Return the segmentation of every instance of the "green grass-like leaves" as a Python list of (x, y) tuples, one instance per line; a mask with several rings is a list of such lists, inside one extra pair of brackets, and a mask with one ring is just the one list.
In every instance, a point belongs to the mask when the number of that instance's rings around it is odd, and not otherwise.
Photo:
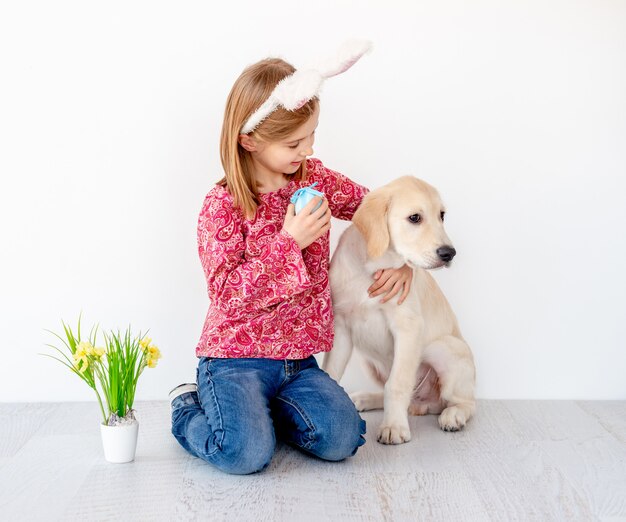
[[(79, 316), (76, 333), (62, 321), (64, 337), (47, 329), (53, 335), (62, 343), (61, 348), (51, 344), (46, 344), (60, 355), (41, 354), (60, 362), (92, 388), (96, 394), (103, 417), (104, 424), (108, 424), (117, 417), (124, 418), (132, 412), (138, 380), (146, 366), (154, 367), (160, 356), (159, 349), (150, 344), (150, 339), (144, 334), (133, 335), (130, 326), (123, 332), (117, 331), (103, 332), (105, 349), (96, 348), (96, 340), (98, 332), (98, 325), (93, 326), (86, 342), (81, 339), (81, 316)], [(102, 396), (107, 407), (108, 414), (105, 413)]]

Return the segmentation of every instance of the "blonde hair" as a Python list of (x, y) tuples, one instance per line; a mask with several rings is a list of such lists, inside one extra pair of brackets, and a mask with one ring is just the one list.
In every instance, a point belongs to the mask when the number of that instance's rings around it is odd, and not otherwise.
[[(235, 82), (227, 99), (220, 141), (220, 154), (225, 176), (217, 183), (227, 189), (232, 196), (235, 207), (241, 209), (247, 218), (253, 218), (259, 203), (257, 186), (253, 174), (252, 155), (239, 144), (239, 137), (242, 127), (248, 119), (268, 98), (278, 82), (295, 71), (293, 66), (281, 59), (268, 58), (246, 68)], [(290, 111), (280, 107), (264, 120), (250, 135), (265, 142), (275, 142), (284, 139), (305, 123), (318, 107), (319, 101), (314, 97), (298, 110)], [(306, 162), (304, 162), (295, 173), (288, 175), (290, 179), (306, 180)]]

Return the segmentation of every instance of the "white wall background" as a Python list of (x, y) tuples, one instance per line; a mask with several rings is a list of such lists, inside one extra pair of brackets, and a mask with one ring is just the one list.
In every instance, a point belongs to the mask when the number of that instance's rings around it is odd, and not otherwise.
[[(0, 8), (0, 265), (0, 401), (91, 400), (90, 390), (59, 364), (37, 355), (51, 339), (43, 329), (60, 330), (60, 319), (73, 322), (82, 310), (85, 323), (148, 329), (164, 354), (157, 369), (146, 371), (139, 384), (138, 399), (164, 399), (170, 387), (195, 377), (194, 349), (207, 307), (204, 279), (196, 251), (195, 225), (203, 197), (220, 175), (218, 141), (225, 97), (243, 67), (267, 55), (280, 55), (298, 66), (335, 49), (348, 36), (372, 38), (376, 49), (347, 74), (326, 83), (315, 155), (332, 167), (373, 188), (403, 174), (416, 174), (438, 187), (449, 207), (447, 229), (460, 255), (451, 270), (436, 273), (474, 350), (478, 371), (478, 395), (483, 398), (551, 398), (626, 399), (625, 298), (626, 234), (626, 2), (615, 0), (558, 1), (397, 1), (376, 2), (324, 0), (310, 3), (276, 0), (265, 2), (59, 2), (5, 2)], [(344, 381), (349, 390), (368, 385), (355, 363)], [(333, 232), (334, 243), (343, 227), (338, 223)]]

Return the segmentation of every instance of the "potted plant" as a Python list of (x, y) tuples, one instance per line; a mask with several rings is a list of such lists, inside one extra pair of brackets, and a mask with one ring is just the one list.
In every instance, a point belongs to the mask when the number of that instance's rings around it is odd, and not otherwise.
[(98, 325), (93, 326), (86, 341), (81, 338), (81, 318), (79, 317), (76, 333), (63, 322), (64, 336), (49, 331), (63, 343), (62, 347), (46, 344), (59, 353), (61, 357), (47, 354), (42, 354), (61, 362), (86, 383), (95, 392), (103, 418), (101, 433), (106, 461), (120, 463), (134, 461), (138, 431), (138, 424), (133, 406), (138, 379), (146, 367), (154, 368), (161, 357), (160, 351), (145, 334), (133, 335), (130, 326), (123, 333), (119, 331), (102, 332), (104, 343), (104, 347), (97, 347)]

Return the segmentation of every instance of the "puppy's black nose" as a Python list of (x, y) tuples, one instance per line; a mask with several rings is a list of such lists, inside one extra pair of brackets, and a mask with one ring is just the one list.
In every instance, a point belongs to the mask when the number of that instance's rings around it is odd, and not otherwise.
[(456, 254), (456, 250), (452, 247), (448, 246), (444, 246), (437, 249), (436, 252), (438, 256), (441, 260), (445, 262), (449, 262), (454, 258)]

